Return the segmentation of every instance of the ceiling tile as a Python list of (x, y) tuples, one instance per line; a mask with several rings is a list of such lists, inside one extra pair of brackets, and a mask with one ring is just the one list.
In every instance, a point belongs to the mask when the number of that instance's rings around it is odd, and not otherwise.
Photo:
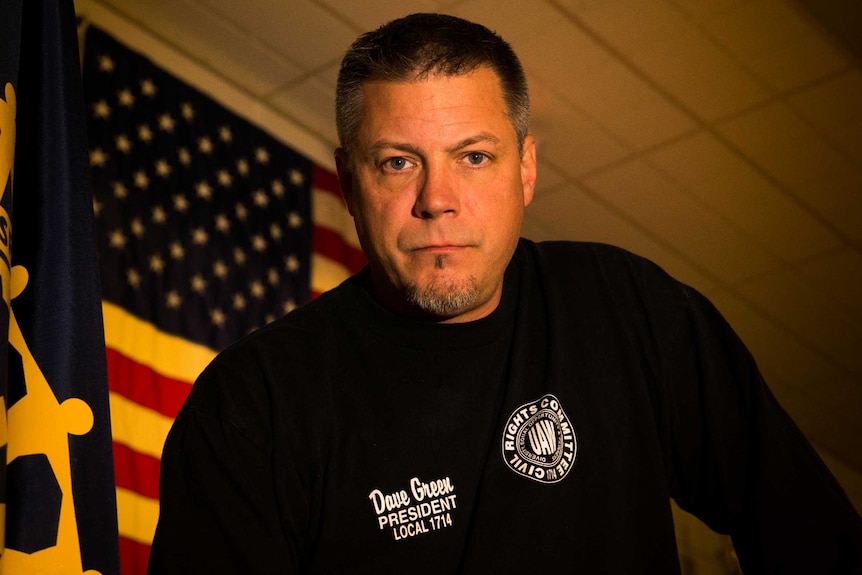
[(844, 248), (830, 254), (822, 256), (798, 266), (799, 271), (813, 287), (833, 298), (858, 320), (862, 321), (862, 264), (862, 254), (855, 250), (848, 248)]
[[(245, 0), (238, 2), (231, 0), (200, 0), (213, 10), (255, 36), (261, 41), (306, 70), (313, 71), (320, 67), (339, 61), (359, 32), (334, 16), (327, 10), (309, 0)], [(266, 14), (266, 18), (261, 18), (260, 14)]]
[[(563, 184), (565, 180), (565, 175), (551, 165), (539, 159), (537, 163), (537, 180), (535, 193), (539, 195), (554, 189)], [(542, 158), (541, 152), (537, 157)]]
[(799, 115), (812, 124), (813, 128), (838, 147), (840, 151), (855, 162), (857, 167), (862, 169), (862, 74), (858, 69), (852, 68), (838, 76), (788, 98), (788, 103)]
[(785, 326), (768, 317), (752, 303), (735, 294), (726, 291), (713, 294), (706, 294), (733, 327), (753, 356), (767, 381), (778, 380), (791, 382), (795, 385), (812, 385), (819, 384), (824, 380), (842, 377), (842, 370), (833, 364), (831, 360), (805, 342), (800, 339)]
[(704, 25), (708, 32), (730, 51), (742, 64), (777, 90), (784, 91), (798, 87), (847, 67), (847, 58), (836, 46), (834, 42), (829, 39), (791, 4), (780, 0), (757, 0), (737, 5), (706, 21)]
[(599, 202), (574, 184), (569, 184), (537, 197), (527, 209), (524, 230), (537, 231), (537, 235), (528, 237), (539, 240), (554, 239), (605, 243), (621, 247), (657, 263), (675, 278), (699, 289), (712, 284), (711, 280), (685, 260), (662, 244), (648, 232), (632, 224), (629, 219), (612, 208)]
[(512, 45), (519, 57), (524, 58), (523, 45), (533, 41), (537, 38), (550, 33), (561, 25), (565, 31), (570, 27), (559, 11), (546, 2), (533, 2), (527, 10), (522, 0), (469, 0), (455, 3), (445, 10), (456, 16), (480, 23), (499, 34), (502, 38)]
[(441, 4), (432, 0), (352, 0), (348, 3), (341, 0), (317, 0), (352, 23), (360, 30), (365, 31), (372, 30), (391, 20), (417, 12), (438, 12)]
[(333, 91), (330, 86), (315, 77), (310, 77), (297, 85), (273, 95), (269, 101), (273, 106), (295, 121), (324, 138), (334, 149), (339, 144), (335, 122)]
[(584, 76), (564, 74), (554, 82), (554, 86), (563, 99), (571, 103), (605, 127), (630, 148), (643, 149), (674, 138), (696, 128), (696, 123), (686, 112), (663, 96), (644, 80), (618, 61), (611, 60)]
[(742, 230), (767, 250), (788, 262), (800, 261), (839, 246), (842, 242), (823, 223), (778, 189), (760, 174), (748, 163), (708, 133), (700, 132), (692, 136), (676, 141), (649, 154), (649, 160), (682, 185), (702, 203)]
[(188, 54), (221, 77), (228, 79), (250, 93), (260, 96), (268, 93), (277, 87), (293, 80), (300, 74), (299, 68), (288, 59), (280, 56), (270, 49), (257, 42), (253, 37), (197, 4), (183, 0), (166, 3), (156, 0), (105, 0), (114, 8), (164, 40)]
[(694, 20), (698, 22), (708, 19), (738, 5), (747, 3), (753, 0), (670, 0), (671, 3)]
[(682, 111), (664, 98), (645, 81), (612, 57), (574, 26), (558, 25), (522, 44), (519, 50), (531, 81), (531, 89), (534, 94), (539, 90), (554, 92), (556, 99), (575, 107), (603, 127), (628, 148), (644, 148), (677, 136), (694, 126), (693, 121)]
[(862, 172), (824, 140), (820, 135), (807, 125), (785, 104), (778, 102), (719, 125), (717, 129), (734, 145), (806, 205), (826, 219), (832, 221), (841, 232), (851, 237), (860, 235), (859, 217), (862, 213)]
[(610, 2), (599, 8), (578, 12), (577, 16), (593, 31), (617, 50), (646, 76), (684, 105), (695, 115), (707, 121), (730, 115), (766, 99), (768, 94), (764, 87), (734, 61), (696, 26), (689, 18), (672, 5), (660, 0), (630, 0), (626, 2)]
[(779, 261), (698, 201), (684, 193), (677, 184), (643, 161), (634, 160), (620, 164), (585, 178), (584, 183), (600, 197), (685, 255), (695, 264), (711, 271), (724, 281), (732, 283), (772, 270), (779, 266)]
[(594, 121), (565, 103), (551, 91), (535, 80), (531, 80), (531, 98), (532, 102), (531, 129), (536, 138), (539, 157), (555, 166), (559, 171), (572, 178), (618, 161), (630, 152)]
[(838, 305), (825, 294), (811, 285), (803, 276), (788, 272), (777, 272), (737, 285), (740, 293), (777, 322), (787, 327), (792, 333), (857, 377), (862, 376), (862, 356), (859, 352), (862, 347), (862, 322), (847, 314), (843, 306)]

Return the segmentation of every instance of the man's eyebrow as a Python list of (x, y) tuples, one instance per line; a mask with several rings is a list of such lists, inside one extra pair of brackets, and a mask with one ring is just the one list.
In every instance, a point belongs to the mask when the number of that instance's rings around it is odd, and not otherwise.
[(396, 150), (410, 153), (416, 155), (421, 155), (420, 149), (411, 144), (387, 140), (379, 140), (369, 147), (369, 154), (373, 155), (383, 150)]
[(483, 132), (462, 140), (450, 148), (449, 149), (450, 151), (454, 151), (480, 143), (490, 143), (498, 146), (501, 142), (500, 138), (497, 137), (490, 133)]
[[(421, 149), (409, 143), (389, 140), (379, 140), (369, 147), (369, 153), (373, 155), (383, 150), (397, 150), (413, 154), (418, 156), (422, 155)], [(490, 133), (483, 132), (464, 139), (449, 147), (447, 151), (455, 151), (480, 143), (490, 143), (498, 146), (501, 142), (500, 138)]]

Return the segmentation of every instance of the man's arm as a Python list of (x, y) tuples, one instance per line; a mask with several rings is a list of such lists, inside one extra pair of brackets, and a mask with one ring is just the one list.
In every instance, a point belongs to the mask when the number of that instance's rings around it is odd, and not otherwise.
[[(308, 506), (303, 504), (302, 489), (290, 487), (297, 478), (274, 464), (272, 438), (267, 394), (250, 380), (249, 368), (228, 369), (221, 365), (209, 367), (195, 384), (189, 399), (177, 418), (167, 439), (161, 463), (160, 515), (149, 564), (149, 574), (230, 573), (298, 573), (300, 560), (297, 541), (298, 525), (307, 525), (301, 516)], [(296, 501), (282, 502), (279, 493), (295, 493)]]
[(666, 387), (671, 444), (671, 491), (678, 503), (717, 531), (731, 535), (745, 573), (862, 573), (862, 520), (820, 458), (769, 391), (747, 349), (717, 311), (704, 298), (692, 290), (688, 306), (672, 344)]

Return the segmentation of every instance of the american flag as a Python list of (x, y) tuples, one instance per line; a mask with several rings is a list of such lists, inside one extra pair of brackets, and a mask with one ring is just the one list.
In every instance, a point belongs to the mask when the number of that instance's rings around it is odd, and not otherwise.
[(158, 478), (161, 449), (169, 428), (190, 389), (190, 384), (218, 350), (329, 289), (365, 264), (350, 219), (343, 205), (335, 176), (110, 37), (107, 33), (91, 26), (86, 35), (84, 74), (90, 158), (101, 269), (120, 538), (121, 571), (126, 575), (144, 573), (158, 514)]

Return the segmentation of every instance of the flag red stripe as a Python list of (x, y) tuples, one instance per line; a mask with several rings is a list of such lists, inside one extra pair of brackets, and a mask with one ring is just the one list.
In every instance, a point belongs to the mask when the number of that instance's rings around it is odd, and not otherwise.
[(117, 487), (124, 488), (144, 496), (154, 499), (158, 499), (159, 491), (160, 460), (145, 454), (140, 453), (123, 444), (113, 442), (115, 477)]
[(108, 381), (109, 389), (139, 404), (172, 418), (176, 416), (189, 393), (191, 389), (191, 383), (160, 375), (152, 369), (131, 359), (111, 348), (107, 348), (106, 353), (107, 357)]
[(340, 185), (338, 181), (337, 174), (318, 165), (313, 165), (312, 187), (314, 188), (331, 193), (341, 198)]
[(366, 259), (362, 251), (347, 243), (342, 235), (329, 229), (315, 225), (313, 231), (313, 251), (343, 265), (353, 274), (359, 271), (366, 264)]
[(120, 572), (124, 575), (146, 575), (151, 546), (139, 543), (121, 536), (119, 540)]

